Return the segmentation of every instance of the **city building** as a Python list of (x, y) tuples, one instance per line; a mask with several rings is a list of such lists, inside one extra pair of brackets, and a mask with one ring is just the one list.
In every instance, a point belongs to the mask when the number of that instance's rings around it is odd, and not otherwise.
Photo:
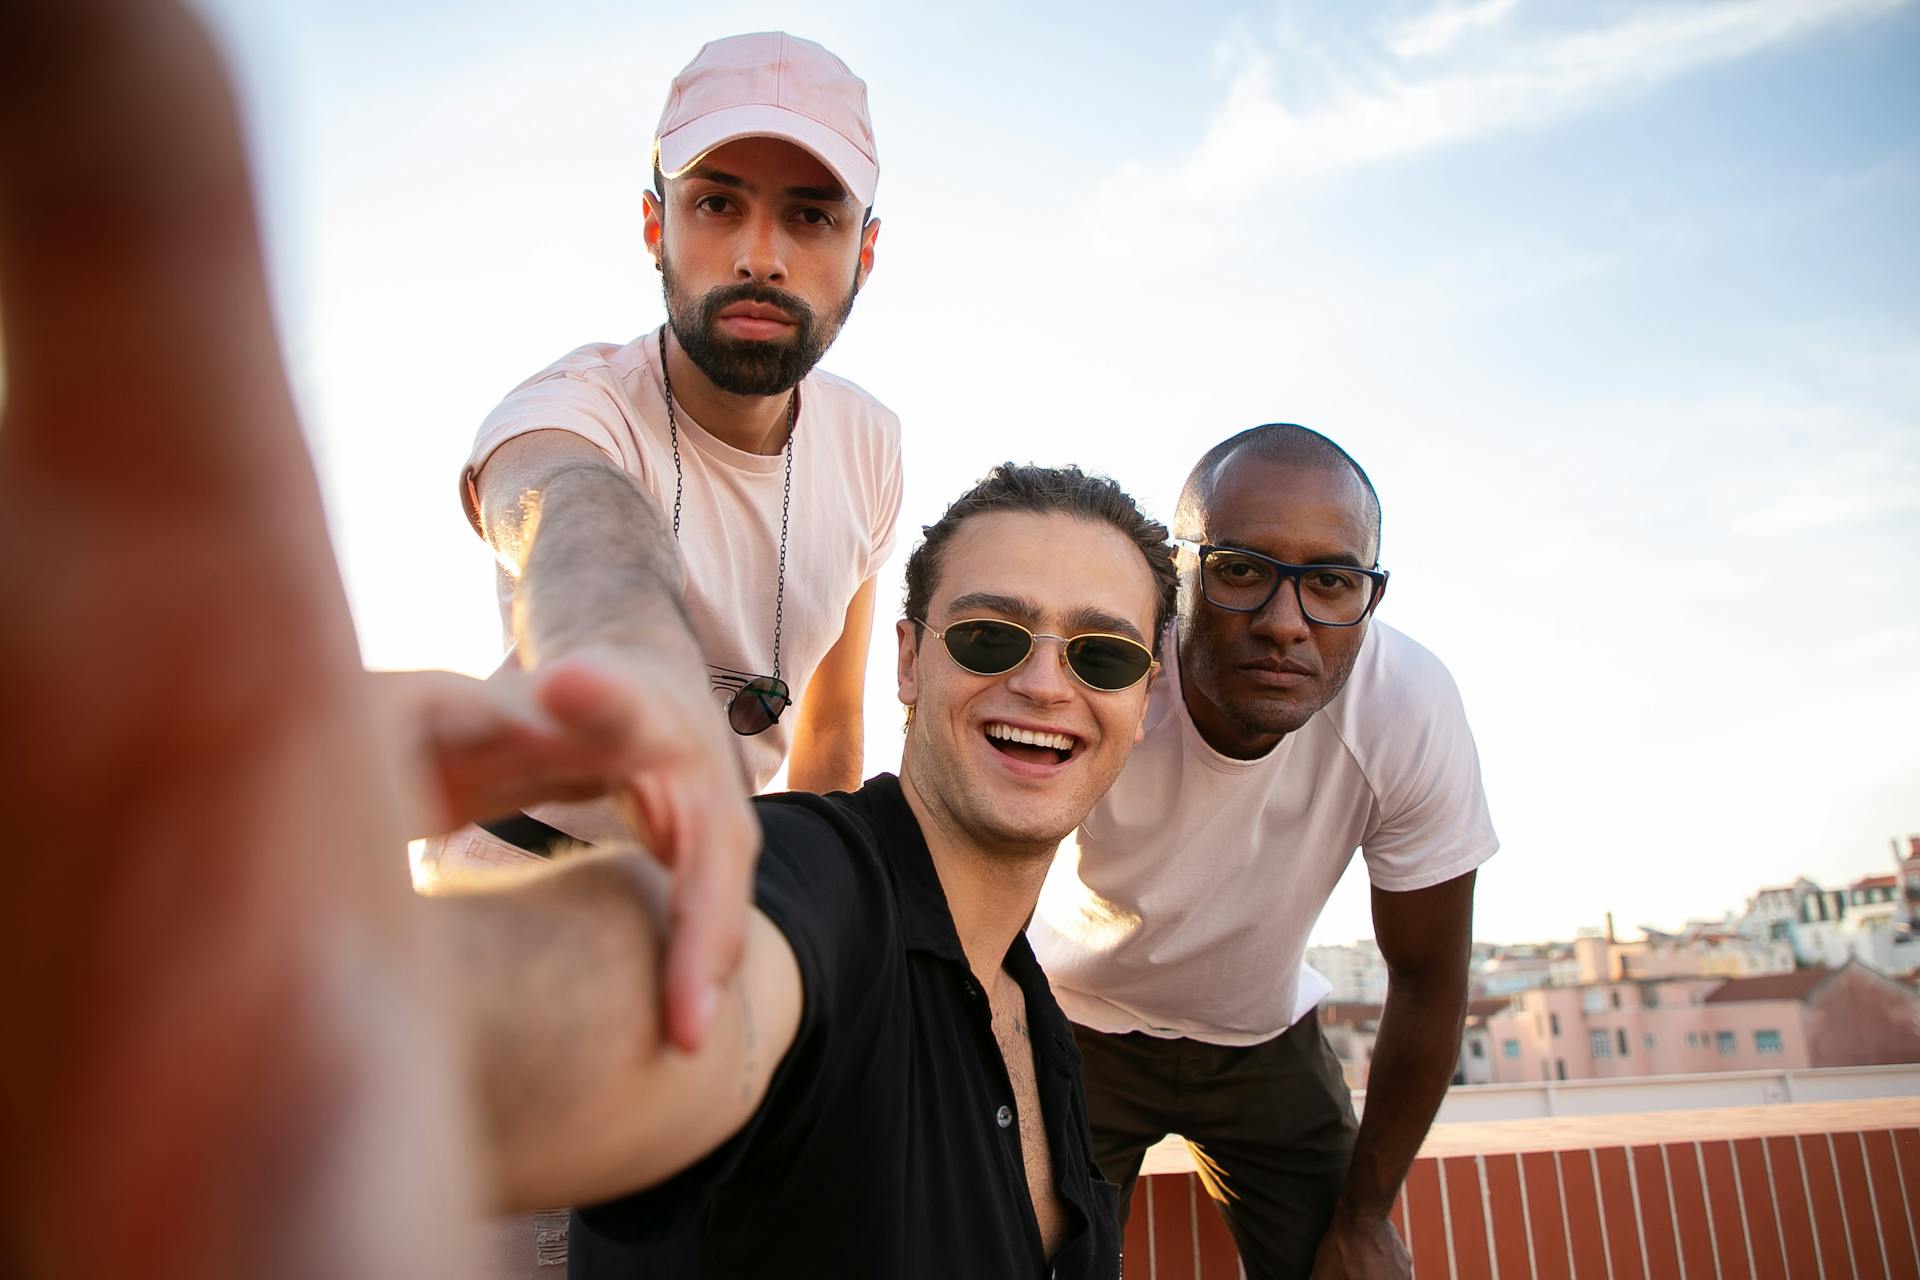
[(1612, 980), (1652, 980), (1683, 977), (1744, 977), (1791, 971), (1796, 967), (1796, 957), (1789, 941), (1748, 937), (1715, 924), (1693, 924), (1680, 933), (1671, 934), (1643, 927), (1641, 940), (1611, 944), (1607, 977)]
[(1458, 1086), (1494, 1083), (1494, 1045), (1489, 1024), (1491, 1019), (1509, 1007), (1510, 997), (1470, 999), (1465, 1017), (1458, 1061), (1453, 1083)]
[(1561, 942), (1477, 948), (1470, 970), (1470, 990), (1475, 997), (1505, 996), (1550, 985), (1555, 979), (1557, 966), (1563, 969), (1571, 957), (1571, 949)]
[(1350, 1090), (1365, 1090), (1383, 1005), (1379, 1003), (1330, 1001), (1319, 1006), (1319, 1015), (1323, 1037), (1341, 1063), (1345, 1080)]
[(1910, 835), (1893, 839), (1894, 859), (1902, 890), (1900, 897), (1903, 922), (1911, 926), (1920, 921), (1920, 835)]
[(1309, 946), (1306, 952), (1306, 963), (1326, 978), (1332, 987), (1328, 1000), (1346, 1003), (1379, 1003), (1384, 1001), (1387, 987), (1387, 967), (1373, 939), (1363, 939), (1347, 945)]
[(1525, 992), (1510, 998), (1508, 1009), (1488, 1019), (1495, 1082), (1558, 1080), (1920, 1062), (1920, 992), (1854, 960), (1836, 968), (1818, 967), (1745, 978), (1679, 978), (1655, 981), (1609, 982)]
[(1916, 914), (1920, 912), (1920, 836), (1911, 835), (1893, 840), (1894, 873), (1863, 876), (1843, 889), (1825, 889), (1804, 876), (1789, 885), (1761, 888), (1732, 922), (1732, 931), (1750, 939), (1788, 943), (1799, 965), (1837, 967), (1856, 959), (1887, 972), (1906, 972), (1920, 965), (1920, 936), (1916, 936)]

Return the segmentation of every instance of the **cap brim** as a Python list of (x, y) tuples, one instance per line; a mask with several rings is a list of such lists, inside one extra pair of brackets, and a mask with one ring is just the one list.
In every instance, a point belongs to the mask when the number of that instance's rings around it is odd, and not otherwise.
[(665, 178), (677, 178), (710, 151), (731, 142), (750, 137), (772, 137), (795, 143), (821, 160), (864, 209), (872, 206), (877, 185), (878, 165), (837, 131), (809, 117), (776, 106), (755, 104), (727, 108), (698, 117), (657, 140), (659, 165)]

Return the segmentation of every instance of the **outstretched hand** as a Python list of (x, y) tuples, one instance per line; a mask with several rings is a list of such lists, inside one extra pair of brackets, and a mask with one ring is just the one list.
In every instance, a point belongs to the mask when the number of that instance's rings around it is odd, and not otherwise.
[(704, 682), (688, 683), (679, 667), (631, 650), (582, 650), (538, 668), (540, 703), (583, 742), (593, 743), (626, 765), (618, 770), (617, 796), (636, 839), (673, 871), (671, 934), (665, 970), (666, 1035), (689, 1053), (705, 1042), (722, 989), (740, 964), (760, 837), (737, 761)]
[(413, 745), (424, 784), (407, 823), (411, 835), (435, 833), (547, 801), (615, 795), (637, 842), (673, 869), (673, 920), (665, 973), (666, 1032), (672, 1041), (689, 1052), (698, 1048), (708, 1030), (719, 988), (738, 966), (759, 839), (735, 758), (704, 686), (690, 686), (671, 665), (632, 650), (607, 648), (577, 652), (528, 672), (509, 666), (484, 682), (447, 672), (382, 673), (369, 677), (392, 738)]
[[(586, 800), (616, 791), (624, 775), (643, 766), (633, 720), (611, 718), (606, 708), (626, 700), (620, 683), (591, 663), (566, 663), (535, 676), (510, 668), (482, 680), (442, 670), (375, 672), (369, 678), (385, 732), (413, 748), (423, 782), (408, 813), (407, 830), (414, 836), (437, 834), (546, 802)], [(556, 684), (568, 691), (561, 715), (545, 706), (543, 691)]]

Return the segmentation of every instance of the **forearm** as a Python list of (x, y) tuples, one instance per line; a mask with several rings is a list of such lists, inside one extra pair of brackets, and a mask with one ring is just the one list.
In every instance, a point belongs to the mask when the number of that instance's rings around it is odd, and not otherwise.
[(1368, 1078), (1364, 1112), (1349, 1173), (1337, 1213), (1359, 1218), (1386, 1216), (1447, 1091), (1455, 1070), (1466, 1002), (1466, 975), (1463, 971), (1417, 984), (1397, 979), (1390, 982)]
[(455, 1009), (462, 1017), (480, 1123), (480, 1148), (490, 1170), (490, 1201), (504, 1210), (601, 1200), (643, 1188), (673, 1175), (719, 1145), (752, 1114), (797, 1027), (800, 996), (797, 968), (777, 931), (758, 913), (750, 918), (742, 968), (723, 996), (712, 1033), (696, 1054), (677, 1051), (662, 1036), (659, 973), (669, 925), (666, 873), (647, 857), (622, 853), (573, 857), (496, 889), (431, 900)]
[(829, 723), (820, 723), (811, 718), (803, 719), (797, 727), (789, 763), (787, 780), (790, 789), (824, 794), (832, 791), (857, 789), (861, 783), (864, 763), (864, 735), (861, 715), (857, 712), (847, 717), (837, 717)]
[(518, 569), (514, 628), (527, 663), (592, 647), (644, 647), (655, 653), (679, 654), (696, 670), (702, 661), (684, 613), (672, 530), (653, 502), (626, 475), (606, 465), (583, 462), (554, 470), (537, 489), (527, 489), (510, 516), (488, 531), (496, 546)]
[(494, 1193), (503, 1200), (518, 1200), (517, 1189), (544, 1182), (547, 1162), (593, 1121), (598, 1093), (618, 1072), (642, 1067), (660, 1056), (657, 971), (663, 918), (660, 873), (643, 858), (609, 855), (565, 860), (512, 883), (436, 897), (426, 904), (437, 925), (453, 1005), (465, 1029), (483, 1152), (489, 1153)]

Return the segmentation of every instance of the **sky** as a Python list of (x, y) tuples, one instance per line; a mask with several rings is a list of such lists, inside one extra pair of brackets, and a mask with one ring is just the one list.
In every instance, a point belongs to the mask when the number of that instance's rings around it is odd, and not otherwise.
[[(824, 366), (865, 386), (903, 419), (906, 484), (899, 553), (883, 572), (867, 700), (868, 771), (898, 764), (892, 630), (906, 549), (952, 498), (997, 461), (1074, 462), (1112, 475), (1164, 520), (1190, 463), (1211, 443), (1259, 421), (1300, 421), (1341, 441), (1369, 470), (1383, 498), (1389, 591), (1378, 616), (1438, 653), (1462, 688), (1503, 850), (1480, 874), (1476, 935), (1499, 942), (1562, 937), (1603, 920), (1668, 927), (1737, 907), (1759, 886), (1807, 875), (1832, 884), (1891, 869), (1891, 838), (1920, 830), (1920, 75), (1920, 0), (1486, 0), (1365, 4), (709, 4), (672, 11), (628, 3), (202, 0), (234, 63), (254, 151), (280, 330), (368, 664), (488, 671), (501, 652), (490, 557), (459, 514), (455, 479), (478, 422), (511, 386), (576, 346), (646, 333), (663, 313), (639, 231), (652, 131), (670, 78), (710, 37), (782, 26), (833, 48), (868, 82), (881, 162), (877, 269)], [(1368, 936), (1367, 891), (1357, 868), (1322, 915), (1317, 942)]]

